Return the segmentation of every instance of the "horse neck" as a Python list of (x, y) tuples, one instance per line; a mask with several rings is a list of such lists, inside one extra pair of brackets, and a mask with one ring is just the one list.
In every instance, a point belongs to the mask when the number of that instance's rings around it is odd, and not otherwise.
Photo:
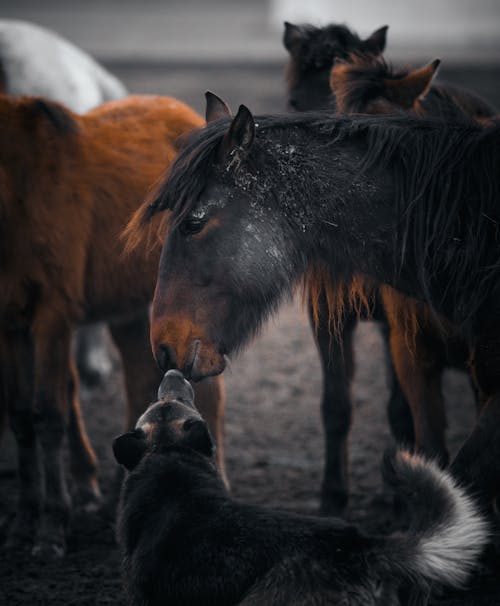
[(293, 163), (286, 184), (280, 188), (287, 199), (282, 202), (288, 224), (294, 225), (295, 237), (302, 250), (307, 250), (308, 262), (330, 265), (337, 276), (341, 272), (347, 274), (365, 273), (380, 281), (389, 280), (391, 270), (385, 260), (393, 255), (393, 235), (396, 222), (396, 209), (392, 202), (395, 196), (392, 176), (389, 171), (374, 170), (360, 170), (360, 158), (364, 157), (368, 144), (366, 134), (359, 134), (355, 137), (339, 139), (335, 144), (325, 145), (325, 136), (314, 138), (306, 130), (303, 143), (303, 156)]

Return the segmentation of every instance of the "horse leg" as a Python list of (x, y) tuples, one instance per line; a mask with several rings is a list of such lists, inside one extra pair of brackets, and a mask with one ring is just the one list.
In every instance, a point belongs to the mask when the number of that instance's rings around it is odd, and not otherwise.
[(348, 438), (351, 422), (351, 409), (350, 386), (354, 370), (354, 364), (352, 346), (352, 338), (357, 319), (354, 313), (348, 311), (334, 332), (330, 323), (328, 306), (324, 292), (319, 295), (317, 307), (317, 324), (313, 319), (313, 311), (309, 305), (309, 313), (316, 343), (321, 359), (323, 375), (323, 392), (321, 405), (325, 442), (325, 462), (321, 493), (321, 512), (328, 515), (340, 514), (345, 509), (348, 499)]
[(500, 494), (500, 391), (489, 398), (478, 417), (476, 424), (472, 432), (460, 449), (452, 463), (450, 471), (473, 494), (485, 505), (489, 504), (492, 500)]
[(61, 557), (65, 552), (65, 532), (69, 515), (70, 501), (65, 478), (62, 457), (62, 444), (69, 417), (68, 386), (71, 379), (71, 327), (65, 323), (58, 313), (39, 314), (33, 327), (35, 342), (35, 408), (37, 415), (36, 430), (42, 451), (45, 481), (45, 498), (40, 527), (33, 554), (45, 558)]
[[(157, 390), (162, 377), (152, 356), (149, 338), (149, 313), (145, 309), (143, 313), (126, 322), (116, 323), (110, 325), (111, 334), (122, 356), (123, 365), (127, 395), (127, 417), (126, 424), (128, 429), (133, 428), (137, 420), (149, 404), (156, 399)], [(225, 480), (223, 420), (224, 408), (224, 393), (222, 377), (215, 377), (194, 385), (196, 405), (208, 423), (211, 432), (217, 444), (217, 460), (220, 472)]]
[(9, 530), (6, 546), (13, 549), (31, 548), (34, 535), (39, 521), (41, 502), (41, 471), (39, 463), (33, 403), (34, 391), (34, 360), (33, 341), (30, 332), (26, 330), (2, 339), (1, 356), (1, 368), (0, 407), (8, 409), (10, 425), (17, 443), (19, 493), (15, 519)]
[(429, 456), (434, 457), (444, 466), (448, 463), (448, 454), (445, 443), (445, 436), (446, 420), (441, 385), (443, 362), (439, 354), (444, 354), (442, 344), (434, 340), (432, 344), (419, 329), (415, 339), (415, 352), (410, 351), (405, 328), (397, 319), (394, 323), (394, 318), (390, 318), (391, 330), (390, 344), (395, 367), (400, 385), (408, 401), (412, 413), (415, 436), (415, 448)]
[(227, 488), (230, 486), (225, 467), (224, 415), (225, 401), (225, 393), (224, 382), (221, 376), (215, 376), (194, 384), (195, 400), (196, 405), (201, 414), (208, 424), (211, 434), (215, 440), (216, 446), (216, 461), (219, 472)]
[(386, 366), (386, 373), (390, 394), (387, 410), (388, 418), (392, 436), (397, 444), (406, 447), (413, 447), (415, 440), (415, 436), (411, 411), (407, 400), (400, 385), (394, 365), (390, 347), (390, 330), (385, 313), (381, 320), (381, 331), (383, 338)]
[(490, 504), (494, 499), (500, 495), (500, 349), (498, 345), (499, 340), (493, 329), (488, 337), (479, 340), (475, 348), (472, 367), (477, 385), (481, 393), (485, 395), (485, 401), (480, 412), (473, 430), (457, 454), (451, 465), (451, 472), (480, 499), (485, 506)]
[(67, 433), (68, 437), (68, 445), (70, 456), (70, 463), (72, 475), (75, 486), (74, 492), (78, 505), (86, 511), (92, 511), (96, 509), (101, 497), (97, 476), (97, 470), (98, 466), (97, 459), (86, 432), (79, 402), (79, 386), (78, 375), (73, 357), (70, 361), (70, 371), (68, 384), (69, 418)]
[(148, 337), (149, 331), (149, 320), (146, 308), (132, 318), (118, 322), (110, 323), (109, 327), (113, 339), (121, 355), (127, 396), (126, 429), (133, 429), (140, 415), (144, 412), (148, 405), (156, 399), (156, 393), (161, 380), (161, 374), (156, 366), (152, 355)]

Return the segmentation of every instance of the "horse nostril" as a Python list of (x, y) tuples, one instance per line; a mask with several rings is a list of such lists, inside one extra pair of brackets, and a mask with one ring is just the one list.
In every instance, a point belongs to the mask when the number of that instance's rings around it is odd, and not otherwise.
[(175, 353), (169, 345), (165, 344), (162, 344), (157, 348), (155, 357), (158, 365), (163, 372), (175, 367)]

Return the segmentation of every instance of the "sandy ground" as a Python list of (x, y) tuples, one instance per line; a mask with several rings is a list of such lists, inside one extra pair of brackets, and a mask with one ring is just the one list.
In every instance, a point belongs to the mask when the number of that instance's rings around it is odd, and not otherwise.
[[(228, 470), (234, 495), (244, 500), (311, 513), (317, 511), (323, 455), (323, 443), (319, 408), (321, 381), (319, 362), (308, 324), (298, 304), (293, 302), (284, 307), (277, 318), (227, 372), (227, 452)], [(0, 552), (0, 606), (124, 604), (119, 572), (119, 557), (114, 541), (112, 523), (97, 514), (91, 516), (80, 514), (72, 520), (67, 558), (51, 564)], [(385, 411), (388, 394), (384, 373), (380, 334), (374, 323), (362, 322), (357, 330), (356, 345), (357, 370), (353, 390), (355, 411), (351, 439), (351, 497), (347, 516), (371, 531), (384, 531), (391, 516), (390, 502), (382, 493), (379, 469), (382, 451), (390, 443)], [(202, 110), (202, 92), (208, 87), (226, 97), (234, 107), (243, 101), (256, 111), (271, 111), (282, 106), (282, 74), (278, 68), (259, 69), (245, 68), (195, 70), (120, 64), (114, 70), (133, 91), (174, 94)], [(99, 388), (82, 390), (82, 401), (88, 429), (101, 463), (101, 483), (104, 493), (108, 492), (115, 469), (110, 446), (112, 438), (121, 431), (124, 415), (121, 373), (117, 369), (107, 383)], [(473, 400), (466, 376), (450, 372), (445, 375), (444, 384), (449, 422), (448, 437), (452, 453), (457, 449), (475, 420)], [(486, 606), (500, 603), (500, 570), (473, 579), (471, 586), (463, 592), (435, 596), (433, 604)], [(5, 534), (14, 513), (16, 491), (13, 443), (7, 434), (0, 456), (0, 534)], [(498, 71), (452, 72), (452, 78), (480, 91), (500, 107), (500, 80)]]

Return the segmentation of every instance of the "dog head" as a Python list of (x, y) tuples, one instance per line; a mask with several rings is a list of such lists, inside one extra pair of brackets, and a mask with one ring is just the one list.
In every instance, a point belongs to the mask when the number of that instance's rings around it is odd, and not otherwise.
[(174, 447), (179, 447), (194, 450), (208, 457), (212, 456), (214, 449), (214, 445), (206, 423), (194, 405), (194, 393), (190, 384), (178, 370), (171, 370), (166, 373), (158, 390), (158, 400), (149, 406), (143, 415), (138, 420), (134, 429), (119, 436), (113, 442), (113, 451), (117, 461), (129, 470), (133, 469), (147, 452), (161, 452)]

